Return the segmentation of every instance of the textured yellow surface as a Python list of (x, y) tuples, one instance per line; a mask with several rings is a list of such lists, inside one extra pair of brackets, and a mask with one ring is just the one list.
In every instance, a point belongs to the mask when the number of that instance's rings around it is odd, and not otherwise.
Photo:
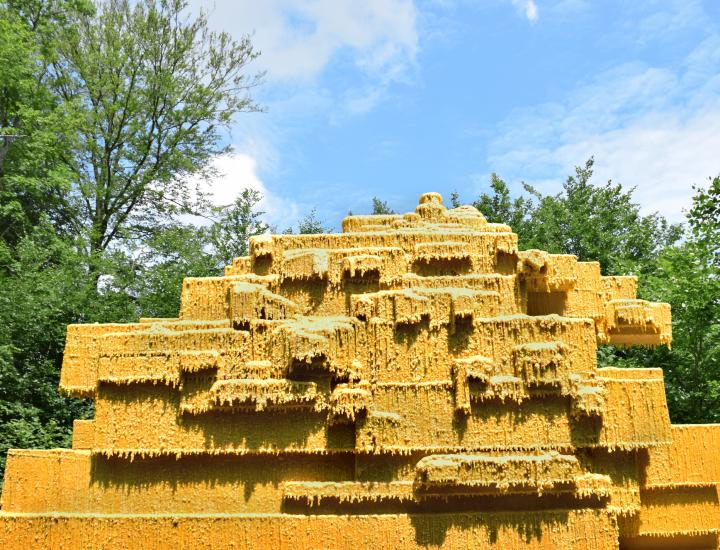
[(398, 514), (340, 516), (334, 515), (314, 516), (282, 514), (238, 515), (135, 515), (131, 516), (66, 514), (61, 516), (5, 514), (0, 530), (0, 546), (8, 548), (59, 548), (76, 549), (119, 548), (126, 549), (197, 548), (209, 549), (266, 548), (292, 550), (303, 548), (374, 548), (391, 549), (424, 548), (476, 549), (494, 547), (510, 550), (533, 549), (603, 550), (617, 548), (617, 529), (611, 517), (599, 510), (572, 510), (540, 513), (506, 512), (487, 514), (476, 513)]
[(474, 207), (445, 208), (438, 193), (426, 193), (415, 211), (404, 215), (347, 216), (341, 234), (260, 236), (251, 239), (249, 257), (236, 258), (221, 277), (185, 278), (178, 319), (143, 319), (131, 325), (70, 325), (60, 383), (62, 392), (95, 399), (95, 418), (74, 422), (73, 449), (9, 451), (0, 517), (0, 547), (57, 548), (573, 548), (718, 548), (720, 463), (720, 426), (671, 426), (660, 369), (596, 368), (597, 344), (654, 345), (671, 343), (670, 306), (637, 300), (635, 276), (602, 277), (599, 264), (537, 250), (518, 251), (516, 236), (507, 225), (488, 223)]

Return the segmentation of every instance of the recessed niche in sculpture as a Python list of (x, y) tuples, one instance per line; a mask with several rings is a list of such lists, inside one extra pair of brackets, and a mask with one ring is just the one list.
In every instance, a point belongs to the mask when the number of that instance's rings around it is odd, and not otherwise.
[(74, 422), (73, 450), (10, 450), (0, 516), (0, 544), (30, 547), (286, 547), (619, 548), (718, 548), (720, 426), (671, 426), (660, 369), (596, 368), (597, 344), (652, 345), (671, 343), (670, 306), (635, 299), (635, 277), (603, 277), (597, 263), (535, 250), (517, 251), (517, 237), (507, 225), (489, 223), (471, 206), (446, 210), (438, 193), (426, 193), (413, 214), (346, 217), (341, 234), (264, 236), (251, 238), (249, 257), (237, 258), (222, 277), (185, 279), (179, 319), (142, 319), (135, 324), (69, 326), (60, 389), (96, 401), (95, 419)]

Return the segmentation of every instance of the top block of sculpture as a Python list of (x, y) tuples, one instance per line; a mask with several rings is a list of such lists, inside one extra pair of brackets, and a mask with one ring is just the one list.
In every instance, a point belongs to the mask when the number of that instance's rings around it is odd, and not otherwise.
[(319, 547), (578, 548), (717, 548), (720, 523), (720, 426), (671, 426), (660, 369), (597, 368), (597, 345), (655, 345), (671, 343), (670, 306), (636, 299), (636, 277), (601, 277), (599, 264), (536, 250), (518, 251), (516, 236), (507, 225), (490, 223), (472, 206), (447, 209), (438, 193), (426, 193), (408, 215), (347, 216), (340, 234), (258, 236), (250, 240), (250, 256), (235, 259), (221, 277), (185, 278), (178, 319), (142, 319), (136, 324), (70, 325), (61, 377), (62, 391), (95, 400), (95, 419), (74, 422), (73, 450), (10, 451), (0, 515), (0, 543), (33, 547)]

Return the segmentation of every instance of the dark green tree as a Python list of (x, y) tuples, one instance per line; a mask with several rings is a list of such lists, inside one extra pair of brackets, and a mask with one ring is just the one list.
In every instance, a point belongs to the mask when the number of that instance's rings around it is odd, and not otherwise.
[(387, 201), (382, 201), (376, 197), (372, 197), (372, 207), (373, 205), (372, 214), (375, 215), (386, 215), (395, 214), (396, 212), (388, 206)]
[(316, 208), (313, 208), (308, 214), (301, 219), (298, 225), (298, 232), (301, 234), (316, 234), (327, 233), (331, 231), (330, 229), (325, 227), (324, 222), (319, 217)]
[(91, 410), (91, 404), (80, 400), (65, 398), (58, 393), (58, 378), (64, 344), (67, 323), (99, 321), (104, 305), (92, 299), (96, 293), (87, 276), (87, 271), (73, 246), (57, 237), (51, 224), (46, 219), (23, 236), (14, 248), (12, 256), (0, 269), (0, 475), (3, 471), (6, 451), (10, 447), (31, 448), (36, 447), (43, 448), (69, 445), (72, 418), (85, 417)]
[(671, 224), (659, 214), (641, 215), (639, 206), (633, 201), (633, 190), (611, 182), (597, 186), (590, 181), (593, 173), (593, 158), (583, 166), (576, 167), (576, 173), (568, 177), (561, 192), (555, 195), (544, 195), (529, 185), (523, 183), (527, 196), (511, 198), (507, 185), (493, 173), (491, 183), (492, 194), (483, 194), (474, 204), (490, 222), (508, 223), (519, 236), (521, 249), (538, 248), (554, 253), (575, 254), (581, 261), (599, 261), (603, 274), (637, 274), (651, 272), (661, 251), (677, 242), (683, 233), (680, 224)]
[(531, 199), (524, 197), (511, 198), (510, 192), (506, 183), (493, 172), (490, 183), (492, 194), (484, 193), (472, 204), (481, 211), (488, 221), (492, 223), (501, 223), (508, 224), (518, 234), (521, 248), (533, 248), (530, 244), (533, 233), (533, 228), (529, 226), (529, 217), (535, 207)]
[(655, 366), (662, 366), (665, 372), (668, 400), (672, 418), (676, 422), (720, 422), (720, 251), (720, 178), (714, 178), (707, 188), (696, 189), (692, 207), (687, 215), (689, 229), (687, 239), (678, 246), (668, 248), (660, 257), (660, 269), (649, 278), (648, 291), (653, 298), (671, 303), (673, 319), (673, 350), (660, 350), (653, 358)]
[(237, 112), (258, 110), (248, 93), (259, 81), (260, 75), (247, 77), (247, 65), (257, 56), (247, 36), (236, 42), (226, 33), (210, 32), (204, 13), (193, 19), (185, 14), (186, 0), (109, 0), (98, 4), (96, 14), (77, 14), (59, 41), (60, 56), (54, 66), (56, 94), (75, 109), (81, 122), (63, 160), (72, 173), (72, 190), (76, 208), (73, 222), (86, 239), (89, 252), (94, 255), (105, 250), (119, 237), (145, 237), (159, 224), (178, 213), (198, 211), (204, 205), (201, 193), (188, 184), (189, 176), (211, 176), (209, 160), (228, 149), (220, 144), (221, 131), (228, 128)]
[(270, 227), (263, 219), (265, 212), (257, 209), (258, 205), (262, 198), (262, 194), (256, 190), (244, 189), (235, 201), (230, 205), (215, 208), (214, 213), (216, 220), (209, 229), (209, 241), (213, 248), (213, 255), (221, 266), (232, 263), (233, 258), (248, 255), (249, 237), (269, 232)]
[(69, 0), (0, 1), (0, 183), (0, 354), (0, 477), (4, 468), (6, 449), (10, 447), (47, 447), (68, 445), (72, 418), (88, 414), (89, 403), (64, 398), (56, 391), (67, 323), (91, 320), (95, 310), (88, 294), (87, 273), (67, 229), (67, 195), (70, 180), (69, 173), (61, 163), (61, 155), (67, 144), (67, 131), (72, 135), (73, 118), (67, 106), (53, 94), (47, 68), (55, 57), (56, 36), (64, 21), (78, 10), (90, 10), (89, 3)]

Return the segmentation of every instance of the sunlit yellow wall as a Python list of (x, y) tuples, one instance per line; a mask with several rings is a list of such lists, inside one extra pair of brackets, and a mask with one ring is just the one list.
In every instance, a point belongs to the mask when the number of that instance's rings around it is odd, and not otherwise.
[(720, 426), (671, 426), (660, 369), (596, 368), (596, 346), (671, 344), (670, 306), (636, 299), (636, 277), (602, 277), (598, 263), (536, 250), (518, 251), (517, 237), (507, 225), (488, 223), (473, 207), (446, 209), (438, 193), (423, 194), (416, 211), (404, 215), (349, 216), (341, 234), (259, 236), (250, 240), (250, 256), (235, 259), (222, 277), (185, 278), (178, 319), (143, 319), (134, 324), (70, 325), (60, 383), (62, 392), (95, 400), (95, 418), (75, 421), (72, 450), (9, 451), (0, 518), (0, 547), (245, 548), (316, 547), (577, 548), (716, 547), (720, 515)]

